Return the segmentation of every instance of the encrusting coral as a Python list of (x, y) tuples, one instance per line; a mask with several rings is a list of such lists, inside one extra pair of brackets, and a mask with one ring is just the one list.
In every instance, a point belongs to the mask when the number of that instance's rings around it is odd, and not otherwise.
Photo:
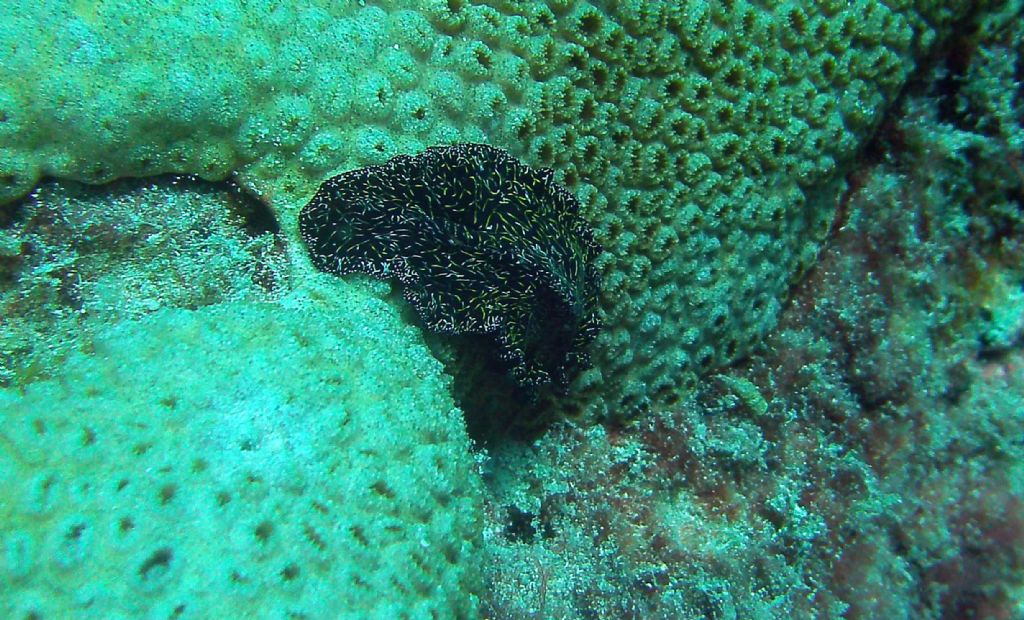
[[(111, 201), (66, 197), (58, 182), (0, 218), (0, 277), (5, 312), (64, 311), (74, 332), (46, 372), (14, 372), (0, 394), (0, 609), (9, 617), (240, 615), (394, 617), (1017, 617), (1021, 615), (1022, 335), (1020, 165), (1020, 0), (1007, 3), (997, 45), (975, 45), (971, 20), (935, 72), (937, 105), (905, 89), (906, 120), (883, 124), (886, 170), (858, 169), (836, 214), (837, 177), (914, 67), (969, 8), (980, 18), (991, 3), (886, 1), (609, 3), (328, 2), (146, 2), (44, 2), (0, 6), (0, 66), (0, 190), (8, 198), (26, 190), (39, 174), (91, 180), (185, 169), (220, 178), (230, 170), (268, 201), (294, 242), (299, 210), (322, 179), (437, 144), (488, 140), (532, 165), (549, 166), (575, 195), (605, 250), (597, 259), (606, 329), (592, 345), (597, 363), (574, 386), (584, 406), (616, 416), (658, 407), (636, 425), (560, 425), (536, 443), (502, 445), (474, 463), (448, 379), (376, 281), (344, 281), (310, 270), (298, 244), (289, 245), (295, 278), (280, 277), (273, 234), (248, 241), (233, 218), (209, 218), (223, 201), (176, 190), (110, 191)], [(793, 292), (768, 347), (671, 406), (701, 372), (744, 352), (771, 325), (793, 273), (818, 264)], [(477, 473), (490, 483), (493, 502), (480, 506)], [(70, 332), (38, 331), (40, 349)], [(487, 564), (483, 601), (476, 601), (481, 561)], [(818, 256), (818, 240), (831, 228), (832, 244)]]
[(494, 491), (486, 537), (491, 554), (486, 615), (497, 618), (812, 618), (877, 619), (1024, 618), (1024, 264), (1024, 94), (1019, 77), (1024, 69), (1024, 2), (1015, 0), (966, 27), (907, 88), (852, 173), (839, 220), (816, 265), (796, 287), (765, 347), (701, 384), (694, 398), (625, 427), (561, 425), (536, 442), (506, 445), (492, 451), (488, 483)]
[(192, 310), (164, 308), (141, 318), (95, 329), (96, 336), (67, 356), (58, 377), (0, 391), (0, 604), (1, 617), (50, 619), (79, 617), (474, 618), (479, 584), (480, 491), (461, 415), (448, 394), (449, 381), (418, 336), (386, 303), (344, 283), (330, 280), (274, 303), (227, 302)]
[(608, 326), (593, 344), (594, 365), (573, 384), (582, 410), (619, 417), (675, 400), (694, 386), (697, 376), (746, 352), (772, 325), (793, 276), (812, 263), (835, 212), (835, 172), (855, 153), (914, 66), (968, 10), (983, 11), (987, 3), (874, 0), (802, 3), (688, 0), (683, 2), (464, 2), (395, 0), (372, 3), (305, 2), (300, 6), (272, 1), (71, 3), (48, 1), (0, 7), (0, 64), (6, 68), (0, 95), (0, 199), (24, 195), (41, 175), (95, 182), (166, 172), (188, 172), (219, 179), (232, 173), (271, 203), (286, 233), (294, 236), (297, 212), (324, 178), (436, 145), (479, 141), (505, 148), (531, 166), (548, 166), (581, 201), (581, 212), (605, 251), (595, 264), (601, 281), (600, 308)]
[(501, 349), (500, 357), (511, 366), (511, 373), (520, 385), (533, 390), (552, 383), (563, 388), (576, 369), (588, 361), (584, 350), (598, 331), (596, 304), (598, 284), (593, 262), (600, 250), (585, 223), (579, 218), (576, 199), (554, 181), (550, 170), (533, 171), (502, 150), (476, 143), (430, 149), (415, 157), (399, 156), (382, 165), (352, 171), (326, 181), (299, 217), (299, 229), (317, 268), (337, 274), (364, 272), (380, 278), (398, 278), (408, 299), (428, 327), (442, 333), (493, 334)]

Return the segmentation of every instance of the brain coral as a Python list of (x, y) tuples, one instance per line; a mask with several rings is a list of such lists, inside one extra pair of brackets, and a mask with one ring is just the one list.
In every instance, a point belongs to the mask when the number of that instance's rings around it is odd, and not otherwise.
[(678, 397), (701, 371), (739, 356), (773, 324), (782, 297), (794, 274), (811, 263), (831, 220), (837, 185), (829, 182), (875, 124), (915, 64), (967, 9), (984, 5), (963, 0), (827, 0), (801, 4), (774, 0), (585, 2), (577, 0), (530, 2), (446, 0), (359, 2), (181, 1), (78, 3), (48, 1), (0, 7), (0, 62), (6, 73), (0, 88), (0, 197), (23, 195), (42, 174), (98, 182), (121, 176), (180, 170), (218, 179), (233, 171), (273, 202), (285, 230), (294, 231), (296, 211), (325, 177), (438, 144), (484, 142), (507, 149), (530, 165), (552, 167), (579, 198), (605, 252), (598, 265), (608, 328), (595, 343), (595, 367), (577, 381), (580, 405), (596, 413), (629, 412)]
[(280, 304), (237, 302), (191, 310), (161, 310), (136, 322), (105, 330), (85, 352), (70, 356), (60, 380), (30, 383), (22, 390), (0, 390), (0, 614), (8, 618), (134, 617), (165, 618), (475, 618), (480, 498), (460, 413), (452, 404), (438, 364), (384, 303), (352, 293), (342, 302), (327, 302), (319, 292), (316, 300), (291, 297)]

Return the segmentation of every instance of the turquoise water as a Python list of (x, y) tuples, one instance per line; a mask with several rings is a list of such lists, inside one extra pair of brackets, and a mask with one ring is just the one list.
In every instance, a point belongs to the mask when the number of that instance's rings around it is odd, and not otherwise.
[[(1024, 618), (1024, 109), (1021, 2), (649, 2), (288, 1), (0, 2), (0, 617), (21, 618)], [(331, 212), (310, 237), (309, 215), (326, 195)], [(423, 164), (428, 147), (453, 158)]]

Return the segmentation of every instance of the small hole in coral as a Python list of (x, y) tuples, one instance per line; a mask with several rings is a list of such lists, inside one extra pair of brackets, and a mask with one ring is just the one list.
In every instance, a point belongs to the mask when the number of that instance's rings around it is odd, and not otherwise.
[(583, 71), (587, 66), (587, 59), (585, 54), (582, 50), (574, 49), (570, 54), (567, 63), (574, 69), (578, 71)]
[(173, 500), (176, 494), (177, 488), (175, 484), (167, 484), (160, 489), (159, 496), (160, 503), (164, 506)]
[(490, 70), (494, 64), (489, 50), (485, 49), (477, 49), (474, 53), (477, 62), (484, 70)]
[(153, 553), (148, 559), (143, 562), (138, 571), (141, 578), (145, 581), (158, 577), (167, 571), (173, 558), (173, 553), (170, 548), (164, 547)]
[(555, 16), (544, 6), (543, 9), (535, 13), (534, 17), (538, 25), (544, 28), (553, 28), (555, 25)]
[(274, 529), (273, 524), (268, 521), (264, 521), (257, 525), (254, 531), (254, 535), (261, 544), (266, 544), (272, 535)]
[(321, 552), (325, 551), (327, 547), (326, 542), (317, 530), (306, 523), (303, 528), (303, 531), (308, 541)]
[(118, 529), (121, 534), (127, 534), (132, 531), (135, 527), (134, 521), (129, 517), (122, 517), (118, 522)]
[(294, 580), (298, 577), (300, 573), (300, 569), (294, 564), (289, 564), (283, 568), (281, 572), (281, 576), (284, 581), (289, 582)]
[(712, 43), (709, 50), (712, 58), (720, 60), (725, 58), (731, 51), (731, 46), (726, 38), (721, 38)]
[(580, 114), (580, 119), (583, 121), (590, 121), (594, 119), (596, 114), (596, 102), (592, 99), (585, 99), (582, 103)]
[(579, 23), (579, 29), (588, 35), (592, 35), (596, 34), (600, 31), (603, 21), (599, 13), (594, 10), (587, 13), (580, 18)]
[(355, 539), (364, 547), (369, 547), (370, 543), (364, 532), (361, 527), (357, 526), (350, 526), (350, 532)]
[(788, 14), (790, 28), (797, 34), (803, 36), (806, 31), (806, 15), (798, 8), (792, 8)]
[(77, 541), (81, 539), (82, 535), (86, 528), (85, 524), (78, 523), (71, 526), (65, 534), (65, 540), (68, 542), (73, 542)]
[(724, 78), (727, 84), (733, 87), (740, 87), (742, 84), (744, 75), (742, 69), (738, 67), (732, 67), (727, 72)]
[(550, 164), (554, 158), (554, 151), (553, 146), (549, 143), (544, 143), (539, 147), (538, 152), (538, 156), (541, 161), (546, 164)]
[(739, 152), (739, 144), (735, 141), (729, 141), (722, 149), (722, 156), (727, 160), (729, 160), (736, 156)]
[(748, 10), (743, 12), (741, 20), (743, 25), (743, 30), (746, 32), (751, 32), (756, 24), (756, 16), (753, 10)]
[(507, 507), (507, 522), (503, 532), (505, 538), (513, 542), (529, 542), (533, 541), (537, 531), (533, 523), (537, 516), (516, 506), (512, 505)]
[(828, 80), (832, 80), (835, 75), (836, 65), (835, 59), (831, 56), (827, 56), (821, 61), (820, 69), (823, 76)]
[(772, 139), (771, 149), (774, 156), (780, 156), (785, 153), (785, 140), (777, 136)]
[(716, 111), (716, 117), (717, 121), (721, 124), (726, 124), (733, 118), (734, 112), (732, 107), (728, 105), (724, 105)]
[(684, 89), (684, 83), (682, 79), (678, 77), (672, 77), (664, 84), (664, 94), (666, 98), (673, 99), (678, 98), (682, 93)]
[(393, 490), (383, 481), (378, 481), (371, 485), (371, 489), (378, 494), (389, 499), (394, 499), (396, 496)]

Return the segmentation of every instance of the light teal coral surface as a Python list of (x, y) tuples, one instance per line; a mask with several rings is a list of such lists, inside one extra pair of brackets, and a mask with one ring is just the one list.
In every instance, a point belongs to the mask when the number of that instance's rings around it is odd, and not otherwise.
[(473, 617), (479, 585), (481, 497), (466, 436), (439, 365), (382, 301), (335, 287), (270, 303), (225, 303), (194, 310), (168, 309), (104, 330), (65, 359), (55, 378), (0, 392), (0, 521), (3, 525), (1, 614), (7, 618), (130, 617), (244, 617), (373, 618)]
[[(1024, 209), (1024, 7), (1021, 2), (911, 0), (656, 2), (506, 1), (0, 2), (0, 584), (0, 615), (15, 617), (495, 618), (1024, 618)], [(595, 365), (555, 409), (572, 415), (525, 442), (497, 435), (474, 445), (468, 437), (458, 399), (490, 393), (486, 384), (455, 384), (397, 295), (382, 283), (317, 276), (296, 240), (295, 216), (323, 178), (400, 154), (465, 140), (503, 147), (532, 166), (548, 166), (577, 195), (600, 240), (603, 332), (592, 348)], [(495, 400), (514, 418), (522, 405)]]
[(436, 144), (483, 142), (508, 149), (531, 166), (550, 166), (577, 193), (606, 253), (600, 264), (608, 329), (594, 348), (597, 365), (577, 382), (578, 408), (591, 415), (623, 417), (678, 399), (694, 387), (696, 374), (742, 355), (771, 327), (793, 275), (811, 263), (832, 218), (837, 191), (831, 176), (857, 149), (916, 63), (973, 3), (895, 0), (843, 2), (530, 2), (403, 1), (360, 3), (263, 1), (259, 2), (3, 2), (0, 59), (8, 76), (0, 96), (5, 139), (0, 147), (2, 196), (11, 199), (28, 191), (41, 174), (94, 182), (162, 172), (188, 172), (219, 180), (232, 172), (271, 203), (290, 235), (296, 211), (326, 176)]

